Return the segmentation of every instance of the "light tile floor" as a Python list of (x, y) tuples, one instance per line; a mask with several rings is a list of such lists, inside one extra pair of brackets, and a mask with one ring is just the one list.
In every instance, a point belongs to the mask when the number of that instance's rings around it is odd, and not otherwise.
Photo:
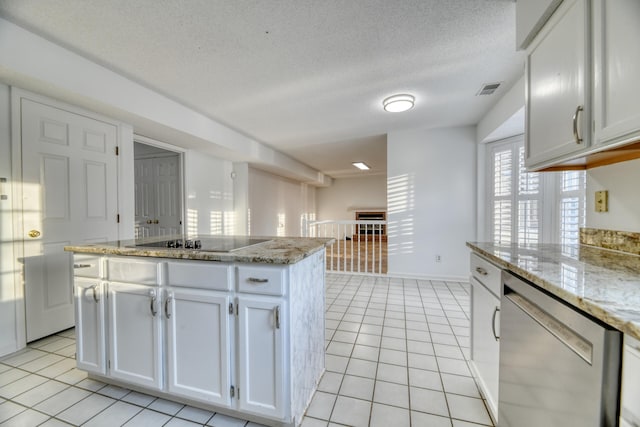
[[(303, 427), (330, 426), (377, 426), (447, 427), (493, 426), (467, 364), (469, 349), (469, 283), (442, 282), (328, 273), (326, 284), (326, 371), (302, 423)], [(28, 427), (33, 426), (55, 427), (62, 426), (169, 426), (260, 427), (257, 424), (180, 404), (88, 379), (86, 373), (75, 369), (75, 338), (73, 328), (30, 344), (25, 351), (0, 360), (0, 426)]]

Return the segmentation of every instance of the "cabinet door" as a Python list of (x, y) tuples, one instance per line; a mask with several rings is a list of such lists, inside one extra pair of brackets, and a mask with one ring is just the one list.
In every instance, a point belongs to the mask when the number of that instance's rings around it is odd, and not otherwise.
[[(623, 352), (621, 390), (621, 420), (625, 420), (631, 425), (636, 426), (640, 424), (640, 409), (639, 405), (640, 399), (640, 342), (625, 337), (625, 344)], [(632, 343), (627, 343), (627, 341), (632, 341)]]
[(147, 387), (158, 389), (162, 388), (160, 296), (158, 287), (131, 284), (115, 283), (109, 283), (108, 299), (109, 315), (110, 372), (111, 377)]
[(471, 356), (479, 384), (495, 419), (497, 415), (499, 373), (499, 342), (496, 338), (499, 334), (499, 318), (500, 300), (474, 278), (472, 278), (472, 314), (471, 331), (472, 347)]
[(168, 391), (173, 394), (212, 404), (227, 406), (231, 404), (230, 389), (230, 345), (229, 318), (233, 315), (228, 312), (230, 299), (225, 293), (181, 288), (170, 288), (167, 292), (164, 307), (167, 329), (167, 351)]
[[(590, 46), (587, 28), (589, 7), (586, 0), (568, 0), (563, 2), (534, 41), (526, 57), (526, 166), (531, 169), (548, 166), (555, 159), (567, 158), (587, 148), (590, 142)], [(575, 131), (579, 136), (580, 142), (576, 136)]]
[(636, 97), (640, 92), (640, 53), (636, 41), (640, 40), (640, 2), (636, 0), (617, 0), (613, 1), (595, 0), (594, 5), (593, 18), (595, 86), (594, 100), (595, 144), (601, 145), (618, 142), (634, 140), (640, 138), (640, 106)]
[(76, 354), (77, 368), (104, 375), (106, 371), (106, 351), (105, 346), (106, 338), (105, 333), (103, 288), (100, 280), (75, 277), (74, 286), (76, 333)]
[(238, 391), (239, 409), (256, 414), (280, 418), (284, 416), (284, 395), (283, 386), (287, 383), (284, 379), (284, 339), (282, 331), (286, 331), (284, 305), (281, 299), (253, 297), (238, 297), (239, 344)]

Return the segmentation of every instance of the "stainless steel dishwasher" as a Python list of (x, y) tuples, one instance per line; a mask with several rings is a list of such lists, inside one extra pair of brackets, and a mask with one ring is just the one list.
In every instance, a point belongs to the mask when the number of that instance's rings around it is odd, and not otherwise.
[(502, 272), (503, 294), (501, 304), (499, 394), (499, 427), (614, 427), (618, 425), (619, 389), (622, 337), (620, 332), (584, 314), (522, 278), (507, 272)]

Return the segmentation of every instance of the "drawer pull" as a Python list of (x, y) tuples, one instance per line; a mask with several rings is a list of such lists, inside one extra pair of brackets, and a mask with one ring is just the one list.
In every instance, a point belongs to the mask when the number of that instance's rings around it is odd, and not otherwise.
[(267, 283), (269, 280), (270, 279), (262, 278), (249, 277), (247, 280), (248, 282), (253, 283)]
[(89, 268), (93, 266), (90, 264), (73, 264), (73, 268), (76, 269), (78, 269)]
[(484, 268), (480, 267), (476, 267), (476, 272), (483, 276), (487, 276), (488, 274), (488, 273)]

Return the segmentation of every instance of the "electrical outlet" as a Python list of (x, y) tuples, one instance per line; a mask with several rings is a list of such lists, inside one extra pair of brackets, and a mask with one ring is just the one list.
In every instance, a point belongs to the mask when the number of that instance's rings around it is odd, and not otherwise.
[(595, 211), (598, 212), (608, 212), (608, 193), (607, 189), (602, 191), (596, 191), (595, 194)]
[(441, 257), (440, 255), (436, 255), (435, 258), (435, 262), (440, 263), (441, 261)]

